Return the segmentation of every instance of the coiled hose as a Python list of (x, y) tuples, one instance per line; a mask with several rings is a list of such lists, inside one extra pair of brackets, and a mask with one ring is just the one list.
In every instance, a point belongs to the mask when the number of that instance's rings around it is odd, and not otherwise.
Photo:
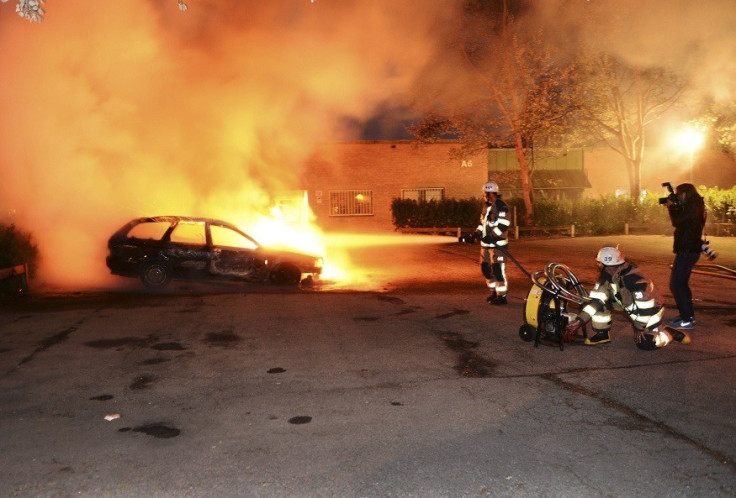
[(552, 294), (561, 296), (565, 300), (575, 303), (579, 305), (583, 305), (591, 301), (587, 292), (577, 278), (567, 266), (563, 264), (554, 262), (550, 262), (546, 266), (544, 270), (537, 270), (532, 273), (531, 278), (535, 285)]

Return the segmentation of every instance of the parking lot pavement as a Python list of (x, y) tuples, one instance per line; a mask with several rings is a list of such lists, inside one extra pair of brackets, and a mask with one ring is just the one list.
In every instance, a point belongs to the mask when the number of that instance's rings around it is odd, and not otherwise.
[[(379, 250), (356, 246), (349, 255), (361, 273), (360, 288), (327, 283), (300, 290), (253, 286), (179, 284), (163, 294), (132, 290), (35, 294), (0, 307), (0, 494), (8, 496), (733, 496), (736, 473), (736, 400), (733, 373), (736, 369), (736, 294), (730, 280), (704, 275), (693, 275), (698, 323), (691, 345), (674, 344), (653, 353), (636, 350), (624, 317), (615, 315), (612, 344), (594, 348), (569, 343), (565, 349), (521, 341), (518, 334), (530, 281), (510, 267), (511, 299), (507, 307), (488, 306), (475, 260), (478, 248), (440, 239), (413, 245), (398, 241)], [(550, 259), (568, 264), (585, 282), (593, 274), (588, 268), (601, 238), (520, 241), (511, 247), (523, 266), (536, 269)], [(626, 253), (646, 265), (667, 300), (668, 239), (625, 238)]]

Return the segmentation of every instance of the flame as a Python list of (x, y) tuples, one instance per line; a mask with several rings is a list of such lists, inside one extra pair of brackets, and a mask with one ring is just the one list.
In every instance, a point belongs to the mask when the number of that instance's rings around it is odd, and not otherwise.
[(324, 261), (323, 269), (320, 280), (329, 285), (345, 285), (350, 282), (360, 281), (359, 272), (354, 269), (350, 258), (341, 247), (329, 244), (328, 237), (315, 222), (315, 217), (309, 206), (307, 191), (282, 196), (267, 210), (269, 214), (259, 215), (232, 216), (232, 218), (239, 227), (263, 245), (269, 247), (279, 247), (312, 254), (322, 257)]

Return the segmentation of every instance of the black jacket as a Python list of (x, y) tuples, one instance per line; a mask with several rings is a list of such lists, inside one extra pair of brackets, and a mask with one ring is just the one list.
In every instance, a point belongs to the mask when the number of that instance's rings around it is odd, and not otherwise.
[(696, 195), (687, 199), (684, 203), (669, 205), (669, 215), (674, 228), (675, 226), (673, 252), (701, 252), (702, 236), (706, 218), (706, 214), (704, 202), (701, 196)]

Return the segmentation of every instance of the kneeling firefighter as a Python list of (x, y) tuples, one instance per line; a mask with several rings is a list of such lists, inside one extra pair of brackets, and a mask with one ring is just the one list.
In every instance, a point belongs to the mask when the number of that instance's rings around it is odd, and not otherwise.
[(507, 232), (511, 222), (508, 217), (508, 208), (505, 202), (501, 200), (498, 186), (495, 182), (489, 181), (483, 185), (483, 192), (485, 203), (480, 218), (480, 222), (476, 231), (476, 236), (480, 241), (481, 248), (480, 257), (481, 270), (491, 294), (487, 299), (489, 303), (496, 305), (507, 305), (507, 294), (508, 288), (505, 267), (505, 249), (508, 244)]
[(682, 331), (673, 330), (672, 334), (660, 326), (664, 312), (664, 307), (655, 291), (652, 281), (640, 273), (634, 264), (626, 261), (624, 256), (618, 247), (602, 247), (595, 258), (600, 271), (599, 278), (589, 294), (590, 302), (585, 305), (575, 321), (567, 325), (567, 331), (574, 336), (582, 325), (592, 321), (593, 336), (584, 338), (585, 345), (609, 344), (612, 321), (612, 312), (614, 308), (623, 310), (632, 322), (634, 331), (634, 340), (638, 348), (645, 350), (653, 350), (665, 346), (674, 340), (688, 345), (690, 337)]

